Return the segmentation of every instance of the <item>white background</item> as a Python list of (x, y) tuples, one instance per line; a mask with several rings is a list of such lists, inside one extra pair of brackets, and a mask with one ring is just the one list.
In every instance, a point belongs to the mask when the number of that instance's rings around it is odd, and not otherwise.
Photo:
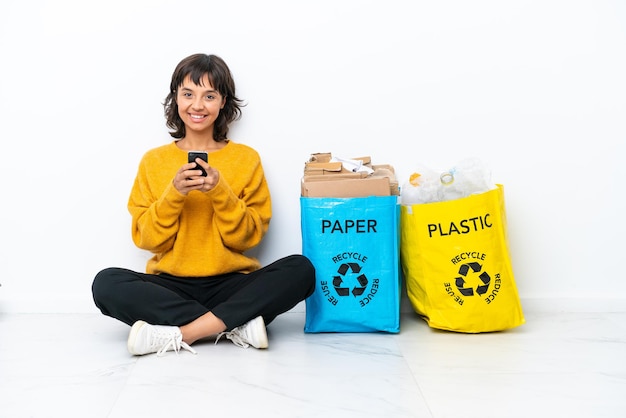
[(149, 255), (133, 247), (126, 203), (139, 159), (146, 150), (170, 142), (162, 107), (174, 66), (187, 55), (200, 52), (223, 56), (234, 74), (239, 96), (247, 102), (242, 119), (231, 128), (231, 139), (253, 146), (261, 154), (273, 197), (274, 215), (268, 236), (256, 253), (264, 264), (291, 253), (301, 253), (299, 187), (303, 166), (311, 153), (327, 152), (346, 157), (370, 155), (375, 164), (393, 164), (402, 185), (418, 163), (445, 170), (464, 158), (479, 157), (491, 167), (494, 180), (505, 186), (510, 247), (519, 294), (526, 303), (565, 304), (602, 309), (623, 309), (626, 292), (624, 203), (626, 142), (626, 4), (620, 0), (462, 1), (235, 1), (111, 0), (99, 2), (65, 0), (6, 1), (0, 5), (0, 57), (1, 187), (0, 312), (95, 312), (89, 287), (96, 272), (105, 267), (119, 266), (142, 270)]

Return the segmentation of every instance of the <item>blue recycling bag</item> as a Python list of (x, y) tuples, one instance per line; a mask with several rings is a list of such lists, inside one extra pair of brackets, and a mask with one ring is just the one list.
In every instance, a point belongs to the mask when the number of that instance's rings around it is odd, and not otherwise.
[(333, 332), (380, 332), (399, 333), (400, 327), (401, 273), (399, 254), (399, 222), (400, 206), (396, 195), (346, 198), (301, 197), (302, 251), (312, 262), (316, 269), (316, 287), (314, 293), (306, 299), (306, 317), (304, 331), (308, 333)]

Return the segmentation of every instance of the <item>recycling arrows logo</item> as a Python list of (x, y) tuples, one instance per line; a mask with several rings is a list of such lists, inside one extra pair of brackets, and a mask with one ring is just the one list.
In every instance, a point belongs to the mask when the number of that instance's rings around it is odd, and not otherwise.
[[(474, 289), (477, 295), (484, 295), (488, 290), (491, 279), (487, 272), (481, 272), (482, 266), (476, 262), (471, 262), (466, 264), (461, 265), (458, 273), (460, 276), (455, 279), (456, 286), (460, 293), (466, 296), (474, 296)], [(483, 284), (476, 286), (476, 288), (468, 287), (467, 282), (472, 280), (467, 280), (469, 272), (473, 275), (478, 275), (478, 277)]]
[[(368, 280), (365, 274), (360, 274), (362, 268), (356, 263), (345, 263), (341, 264), (337, 272), (340, 275), (333, 276), (333, 285), (336, 291), (339, 296), (348, 296), (351, 292), (355, 298), (363, 294), (368, 284)], [(349, 284), (354, 281), (348, 278), (356, 274), (356, 280), (357, 284), (350, 289)]]

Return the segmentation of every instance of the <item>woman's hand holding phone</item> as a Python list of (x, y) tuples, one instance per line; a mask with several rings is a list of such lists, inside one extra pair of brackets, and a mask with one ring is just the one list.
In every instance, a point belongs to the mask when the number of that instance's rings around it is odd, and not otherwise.
[(209, 166), (208, 161), (208, 153), (203, 151), (188, 151), (188, 162), (180, 168), (175, 177), (173, 183), (176, 189), (186, 196), (191, 190), (197, 190), (205, 192), (214, 188), (219, 179), (219, 172), (214, 168)]

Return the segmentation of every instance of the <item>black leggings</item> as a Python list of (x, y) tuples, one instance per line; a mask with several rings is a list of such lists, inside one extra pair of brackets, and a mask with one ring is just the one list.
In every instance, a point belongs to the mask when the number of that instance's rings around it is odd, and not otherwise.
[(263, 316), (265, 323), (269, 324), (277, 316), (289, 310), (313, 293), (315, 285), (315, 269), (311, 262), (303, 255), (290, 255), (252, 273), (234, 273), (211, 277), (189, 278), (182, 278), (165, 274), (156, 275), (141, 273), (121, 268), (107, 268), (97, 274), (92, 285), (92, 291), (95, 304), (103, 314), (117, 319), (130, 325), (139, 319), (155, 325), (185, 325), (210, 311), (223, 321), (229, 331), (259, 316)]

